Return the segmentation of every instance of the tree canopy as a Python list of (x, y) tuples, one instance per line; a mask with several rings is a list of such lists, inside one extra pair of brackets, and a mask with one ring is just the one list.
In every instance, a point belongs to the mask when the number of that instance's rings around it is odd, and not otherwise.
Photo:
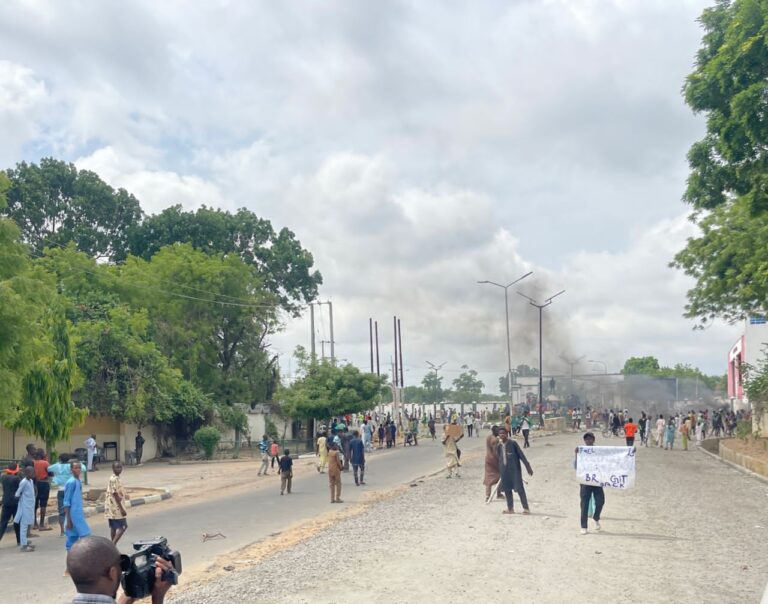
[(466, 365), (461, 365), (462, 373), (456, 378), (452, 382), (454, 389), (452, 396), (452, 401), (459, 404), (466, 404), (478, 401), (481, 397), (484, 384), (478, 377), (477, 371), (471, 369)]
[(705, 137), (693, 145), (688, 155), (691, 170), (684, 199), (693, 209), (692, 218), (702, 230), (676, 256), (672, 264), (697, 280), (689, 293), (685, 314), (704, 325), (716, 317), (737, 320), (751, 313), (765, 311), (768, 285), (768, 0), (720, 0), (715, 6), (705, 10), (700, 19), (704, 32), (694, 71), (688, 76), (684, 88), (685, 100), (695, 112), (706, 114), (707, 126)]

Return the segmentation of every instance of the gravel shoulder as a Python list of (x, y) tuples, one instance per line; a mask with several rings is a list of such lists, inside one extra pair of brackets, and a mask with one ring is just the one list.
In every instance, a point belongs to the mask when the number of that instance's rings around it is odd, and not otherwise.
[[(232, 555), (234, 570), (171, 596), (173, 604), (254, 601), (282, 603), (355, 603), (381, 597), (401, 602), (430, 601), (443, 598), (463, 602), (471, 599), (489, 602), (759, 602), (768, 578), (768, 487), (696, 451), (639, 450), (637, 488), (625, 492), (607, 491), (601, 533), (579, 534), (578, 487), (571, 464), (577, 435), (565, 435), (535, 441), (527, 453), (535, 474), (526, 487), (533, 514), (504, 516), (501, 503), (484, 504), (481, 458), (467, 459), (461, 479), (446, 480), (441, 474), (379, 500), (372, 500), (313, 527), (295, 527), (287, 544), (262, 544), (261, 556)], [(621, 444), (602, 440), (597, 444)]]

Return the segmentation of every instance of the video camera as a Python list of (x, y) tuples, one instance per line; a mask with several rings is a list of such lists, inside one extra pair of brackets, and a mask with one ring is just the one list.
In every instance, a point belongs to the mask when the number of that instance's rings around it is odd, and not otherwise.
[(155, 581), (156, 565), (155, 560), (159, 557), (169, 561), (174, 569), (162, 572), (162, 580), (177, 584), (178, 578), (182, 571), (182, 565), (181, 554), (177, 551), (170, 549), (167, 544), (167, 539), (163, 537), (157, 537), (153, 539), (134, 542), (133, 547), (136, 552), (129, 556), (121, 555), (122, 585), (125, 595), (135, 598), (143, 598), (150, 595)]

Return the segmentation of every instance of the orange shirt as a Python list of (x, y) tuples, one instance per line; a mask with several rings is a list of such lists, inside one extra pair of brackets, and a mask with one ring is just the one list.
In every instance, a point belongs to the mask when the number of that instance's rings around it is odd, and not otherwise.
[(629, 438), (634, 438), (636, 433), (638, 429), (637, 425), (633, 423), (627, 423), (624, 427), (625, 436)]
[(48, 470), (49, 462), (45, 460), (34, 460), (34, 466), (35, 476), (36, 480), (41, 481), (47, 480), (48, 476)]

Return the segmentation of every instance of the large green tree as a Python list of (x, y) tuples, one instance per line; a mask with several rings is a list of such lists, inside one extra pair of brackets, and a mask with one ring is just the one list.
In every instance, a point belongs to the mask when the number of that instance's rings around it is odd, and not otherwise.
[(302, 347), (298, 347), (294, 355), (298, 365), (297, 379), (290, 386), (281, 391), (282, 408), (285, 414), (291, 417), (324, 420), (350, 413), (357, 413), (370, 409), (380, 393), (383, 383), (381, 378), (374, 374), (362, 372), (351, 364), (339, 365), (328, 359), (319, 360), (310, 356)]
[(38, 255), (47, 246), (65, 245), (73, 241), (78, 249), (96, 258), (120, 261), (126, 257), (128, 250), (128, 229), (139, 224), (142, 214), (138, 200), (123, 189), (115, 190), (91, 171), (77, 169), (73, 164), (45, 157), (38, 164), (22, 162), (5, 172), (12, 183), (8, 191), (8, 207), (3, 212), (17, 223), (23, 238)]
[(422, 386), (424, 390), (424, 402), (430, 404), (437, 404), (443, 400), (442, 378), (435, 371), (430, 371), (422, 378)]
[(705, 10), (700, 19), (704, 34), (694, 70), (688, 77), (684, 87), (685, 99), (694, 111), (707, 115), (707, 130), (703, 139), (692, 146), (688, 156), (691, 171), (684, 198), (693, 208), (692, 218), (701, 228), (700, 234), (689, 240), (687, 245), (675, 258), (673, 264), (697, 280), (690, 292), (685, 314), (705, 324), (715, 317), (735, 320), (753, 312), (764, 312), (768, 296), (768, 0), (720, 0), (712, 7)]
[(478, 377), (478, 372), (470, 368), (466, 365), (461, 366), (462, 372), (458, 377), (453, 380), (454, 390), (452, 396), (452, 401), (459, 404), (469, 404), (480, 400), (484, 384)]
[(176, 205), (165, 209), (160, 213), (149, 217), (131, 232), (131, 253), (148, 260), (163, 247), (177, 243), (189, 243), (197, 250), (210, 254), (236, 254), (247, 264), (256, 268), (265, 288), (277, 297), (284, 309), (294, 314), (299, 312), (300, 306), (315, 299), (318, 286), (323, 282), (320, 273), (312, 268), (314, 261), (311, 253), (304, 249), (291, 230), (284, 228), (276, 232), (270, 222), (243, 208), (233, 214), (223, 210), (203, 207), (193, 212), (184, 211), (181, 206)]

